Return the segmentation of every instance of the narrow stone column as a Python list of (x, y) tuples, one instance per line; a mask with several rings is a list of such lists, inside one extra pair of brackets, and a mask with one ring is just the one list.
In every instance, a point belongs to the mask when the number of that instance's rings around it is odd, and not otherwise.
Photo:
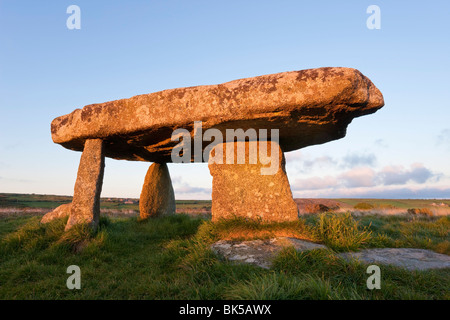
[(146, 175), (142, 191), (140, 197), (139, 207), (140, 209), (140, 218), (145, 219), (152, 217), (174, 214), (176, 209), (174, 192), (168, 168), (166, 163), (153, 163), (149, 168)]
[[(285, 156), (277, 142), (261, 142), (228, 142), (215, 146), (210, 153), (209, 162), (210, 172), (213, 178), (212, 201), (212, 222), (221, 219), (229, 219), (235, 217), (240, 217), (268, 222), (276, 222), (293, 221), (298, 219), (298, 208), (292, 197), (292, 193), (285, 170)], [(262, 144), (267, 144), (267, 151), (261, 151)], [(227, 152), (229, 156), (227, 161)]]
[(78, 170), (77, 178), (74, 190), (74, 195), (70, 211), (70, 215), (65, 230), (67, 230), (77, 224), (84, 223), (90, 223), (94, 229), (98, 226), (100, 211), (100, 197), (102, 186), (105, 162), (103, 141), (100, 139), (88, 139), (85, 143)]

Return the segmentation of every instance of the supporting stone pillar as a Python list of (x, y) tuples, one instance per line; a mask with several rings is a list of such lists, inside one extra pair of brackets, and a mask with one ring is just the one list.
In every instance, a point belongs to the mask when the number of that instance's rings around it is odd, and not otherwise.
[[(240, 217), (268, 222), (276, 222), (293, 221), (298, 219), (298, 208), (292, 197), (292, 193), (285, 170), (285, 156), (277, 142), (228, 142), (215, 146), (210, 153), (209, 162), (210, 172), (213, 178), (212, 201), (212, 222), (221, 219), (229, 219), (235, 217)], [(266, 151), (260, 147), (267, 143)], [(245, 147), (245, 160), (243, 151)]]
[(75, 184), (74, 195), (70, 211), (70, 215), (65, 230), (69, 229), (75, 225), (82, 223), (90, 223), (94, 229), (98, 226), (100, 211), (100, 197), (102, 186), (105, 162), (103, 141), (100, 139), (88, 139), (85, 143), (78, 170), (77, 179)]
[(140, 197), (139, 207), (140, 211), (140, 218), (145, 219), (152, 217), (174, 214), (176, 209), (174, 192), (168, 168), (166, 163), (153, 163), (149, 168), (146, 175), (142, 191)]

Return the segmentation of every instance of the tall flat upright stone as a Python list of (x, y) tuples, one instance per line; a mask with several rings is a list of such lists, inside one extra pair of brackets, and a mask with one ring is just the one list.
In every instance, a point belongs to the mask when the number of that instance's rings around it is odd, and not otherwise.
[[(209, 162), (209, 168), (213, 179), (212, 202), (212, 220), (229, 219), (235, 217), (240, 217), (267, 222), (274, 222), (293, 221), (298, 219), (298, 207), (293, 199), (288, 179), (285, 170), (285, 157), (280, 147), (275, 141), (267, 142), (267, 152), (261, 153), (261, 142), (228, 142), (215, 146), (210, 153)], [(230, 162), (235, 164), (227, 164), (227, 153), (232, 154), (233, 158)], [(239, 148), (245, 149), (245, 159), (243, 152), (239, 155)]]
[(176, 210), (174, 192), (168, 168), (166, 163), (153, 163), (149, 168), (146, 175), (142, 191), (140, 197), (139, 207), (140, 211), (140, 218), (145, 219), (152, 217), (174, 214)]
[(75, 184), (73, 201), (70, 210), (70, 215), (65, 230), (68, 230), (75, 225), (83, 223), (90, 223), (95, 229), (98, 225), (100, 213), (100, 197), (102, 186), (105, 162), (103, 141), (99, 139), (87, 139), (85, 143), (78, 170), (77, 179)]

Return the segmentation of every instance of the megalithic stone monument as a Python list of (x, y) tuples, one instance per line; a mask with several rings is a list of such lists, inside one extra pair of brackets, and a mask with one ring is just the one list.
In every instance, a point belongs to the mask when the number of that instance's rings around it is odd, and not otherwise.
[[(179, 143), (171, 138), (175, 129), (186, 129), (193, 145), (195, 141), (194, 123), (201, 121), (203, 130), (214, 129), (226, 136), (227, 130), (234, 129), (278, 130), (279, 140), (268, 144), (276, 146), (280, 153), (278, 170), (273, 177), (261, 177), (258, 169), (262, 163), (227, 164), (210, 163), (209, 168), (213, 176), (212, 211), (213, 220), (239, 215), (271, 221), (290, 220), (295, 216), (292, 198), (284, 168), (284, 153), (312, 145), (324, 143), (345, 137), (347, 127), (354, 118), (374, 113), (384, 105), (383, 96), (371, 81), (356, 69), (327, 67), (323, 68), (287, 72), (237, 80), (222, 84), (173, 89), (135, 96), (131, 98), (89, 105), (53, 120), (51, 125), (52, 141), (70, 150), (83, 151), (72, 207), (59, 210), (55, 216), (61, 216), (61, 212), (71, 212), (68, 226), (85, 221), (96, 221), (98, 214), (96, 203), (100, 192), (103, 166), (93, 154), (116, 159), (153, 162), (163, 164), (172, 162), (172, 150)], [(227, 148), (228, 144), (246, 145), (251, 143), (253, 139), (240, 140), (215, 141), (215, 148)], [(84, 163), (93, 166), (94, 175), (85, 181)], [(209, 143), (202, 141), (199, 147), (200, 151), (211, 150)], [(195, 157), (193, 152), (191, 162), (208, 161), (205, 157)], [(145, 198), (147, 203), (152, 203), (152, 194), (147, 192)], [(87, 189), (77, 187), (87, 183)], [(167, 178), (162, 180), (167, 186)], [(249, 210), (240, 210), (246, 206)], [(274, 198), (279, 197), (278, 203)]]

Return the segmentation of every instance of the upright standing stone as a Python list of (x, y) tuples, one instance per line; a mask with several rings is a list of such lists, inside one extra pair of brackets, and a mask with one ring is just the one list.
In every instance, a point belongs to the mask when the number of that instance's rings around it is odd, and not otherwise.
[(105, 162), (103, 141), (100, 139), (88, 139), (85, 143), (78, 170), (77, 178), (74, 191), (74, 195), (69, 218), (65, 229), (67, 230), (77, 224), (84, 223), (90, 223), (94, 229), (98, 226), (100, 211), (100, 197), (102, 186)]
[[(285, 160), (284, 155), (278, 143), (268, 141), (267, 148), (271, 161), (268, 166), (268, 161), (260, 156), (261, 145), (257, 143), (257, 159), (255, 159), (255, 150), (251, 145), (257, 142), (228, 142), (215, 146), (210, 153), (209, 162), (209, 168), (213, 179), (212, 202), (212, 220), (227, 219), (235, 217), (240, 217), (271, 222), (293, 221), (298, 219), (298, 208), (292, 197), (292, 193), (285, 170)], [(231, 150), (230, 146), (234, 148), (234, 164), (226, 164), (226, 158), (227, 150)], [(239, 147), (245, 147), (245, 163), (239, 165)], [(217, 163), (223, 154), (222, 164)], [(273, 171), (268, 170), (269, 165), (274, 167)], [(276, 151), (278, 154), (272, 154), (268, 150)], [(262, 174), (264, 168), (270, 173)]]
[(174, 193), (168, 168), (166, 163), (153, 163), (149, 168), (146, 175), (143, 187), (140, 197), (139, 207), (140, 209), (140, 218), (145, 219), (158, 216), (174, 214), (176, 209)]

